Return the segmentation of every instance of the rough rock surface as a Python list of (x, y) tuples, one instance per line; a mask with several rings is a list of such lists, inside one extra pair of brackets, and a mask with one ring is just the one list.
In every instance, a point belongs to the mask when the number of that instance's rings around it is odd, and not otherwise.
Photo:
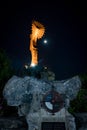
[[(26, 76), (23, 78), (15, 76), (13, 76), (7, 83), (3, 91), (3, 95), (6, 100), (7, 100), (7, 104), (11, 106), (17, 106), (18, 108), (18, 113), (20, 116), (24, 116), (29, 117), (27, 116), (31, 113), (38, 112), (41, 108), (41, 102), (43, 98), (43, 97), (46, 93), (52, 89), (52, 86), (54, 86), (54, 88), (57, 92), (61, 94), (61, 95), (64, 100), (65, 104), (65, 106), (66, 110), (69, 106), (70, 99), (71, 100), (72, 100), (76, 97), (79, 90), (81, 86), (81, 82), (78, 76), (73, 77), (69, 79), (60, 81), (45, 81), (41, 79), (41, 81), (39, 78), (39, 80), (35, 78)], [(29, 126), (29, 121), (28, 124)], [(28, 119), (27, 120), (28, 122)]]
[(42, 71), (41, 73), (41, 77), (42, 79), (51, 81), (55, 80), (55, 73), (54, 73), (51, 71)]
[(27, 125), (26, 121), (24, 117), (0, 117), (0, 130), (27, 130)]
[(77, 130), (87, 130), (87, 113), (76, 113), (74, 114), (76, 122)]
[(72, 100), (75, 98), (76, 98), (78, 92), (81, 86), (81, 84), (80, 80), (78, 76), (76, 76), (70, 79), (59, 81), (48, 82), (43, 80), (38, 80), (38, 79), (26, 76), (27, 77), (22, 78), (15, 76), (13, 76), (7, 83), (4, 88), (3, 93), (4, 97), (7, 101), (8, 105), (13, 106), (19, 106), (25, 104), (23, 105), (27, 107), (31, 107), (31, 105), (30, 104), (34, 101), (32, 100), (36, 100), (35, 95), (38, 99), (39, 100), (33, 102), (37, 102), (35, 103), (39, 104), (43, 95), (50, 90), (51, 90), (52, 86), (54, 86), (55, 90), (59, 92), (59, 93), (63, 95), (64, 99), (66, 99), (67, 102), (67, 99)]

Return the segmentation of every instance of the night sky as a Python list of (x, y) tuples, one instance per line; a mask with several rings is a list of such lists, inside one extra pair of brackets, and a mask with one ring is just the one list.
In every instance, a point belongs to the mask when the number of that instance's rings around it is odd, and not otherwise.
[[(54, 72), (56, 76), (56, 79), (64, 79), (69, 78), (75, 75), (87, 72), (87, 56), (86, 58), (87, 52), (87, 41), (86, 37), (87, 33), (87, 24), (86, 3), (75, 2), (67, 2), (61, 1), (60, 3), (54, 2), (43, 2), (41, 1), (36, 3), (32, 2), (20, 3), (15, 3), (12, 1), (14, 3), (7, 3), (0, 8), (0, 37), (1, 35), (0, 42), (0, 48), (6, 49), (5, 50), (12, 62), (12, 66), (16, 68), (17, 69), (22, 69), (25, 63), (29, 63), (30, 64), (31, 59), (31, 55), (29, 49), (29, 44), (30, 40), (29, 36), (31, 32), (31, 26), (32, 20), (36, 20), (41, 23), (45, 26), (46, 30), (44, 37), (38, 41), (39, 57), (39, 63), (42, 65), (46, 66), (51, 69), (50, 70)], [(45, 46), (43, 42), (45, 38), (48, 42)]]

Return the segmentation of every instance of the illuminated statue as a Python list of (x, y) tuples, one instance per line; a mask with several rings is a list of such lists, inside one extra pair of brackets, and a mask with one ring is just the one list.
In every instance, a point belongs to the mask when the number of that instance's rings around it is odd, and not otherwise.
[(45, 30), (44, 26), (40, 23), (36, 21), (33, 21), (32, 24), (32, 33), (30, 35), (30, 49), (32, 58), (30, 66), (34, 66), (38, 65), (38, 54), (37, 43), (37, 39), (43, 38), (42, 37), (44, 34)]

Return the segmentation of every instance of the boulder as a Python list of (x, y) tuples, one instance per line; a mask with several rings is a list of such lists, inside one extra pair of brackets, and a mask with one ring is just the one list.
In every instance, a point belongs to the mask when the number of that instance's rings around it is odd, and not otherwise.
[[(73, 77), (69, 79), (58, 81), (52, 80), (54, 81), (46, 80), (46, 81), (42, 79), (38, 79), (33, 77), (26, 76), (23, 78), (15, 76), (13, 76), (6, 84), (3, 91), (3, 95), (6, 100), (7, 100), (7, 104), (11, 106), (17, 106), (18, 108), (18, 112), (19, 116), (25, 116), (28, 122), (28, 120), (27, 118), (30, 113), (32, 113), (40, 111), (42, 106), (41, 105), (42, 99), (43, 101), (43, 96), (48, 92), (52, 90), (53, 86), (56, 92), (57, 91), (62, 97), (65, 105), (64, 107), (67, 109), (68, 109), (70, 101), (71, 100), (73, 100), (77, 96), (79, 89), (80, 91), (81, 83), (80, 78), (77, 76)], [(28, 124), (29, 126), (29, 121)]]

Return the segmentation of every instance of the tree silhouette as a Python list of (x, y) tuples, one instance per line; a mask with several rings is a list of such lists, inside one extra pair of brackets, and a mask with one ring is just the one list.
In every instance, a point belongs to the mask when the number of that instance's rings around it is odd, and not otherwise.
[(11, 77), (12, 73), (11, 64), (10, 60), (7, 56), (5, 51), (2, 49), (0, 49), (0, 98), (2, 95), (3, 88), (8, 79)]

